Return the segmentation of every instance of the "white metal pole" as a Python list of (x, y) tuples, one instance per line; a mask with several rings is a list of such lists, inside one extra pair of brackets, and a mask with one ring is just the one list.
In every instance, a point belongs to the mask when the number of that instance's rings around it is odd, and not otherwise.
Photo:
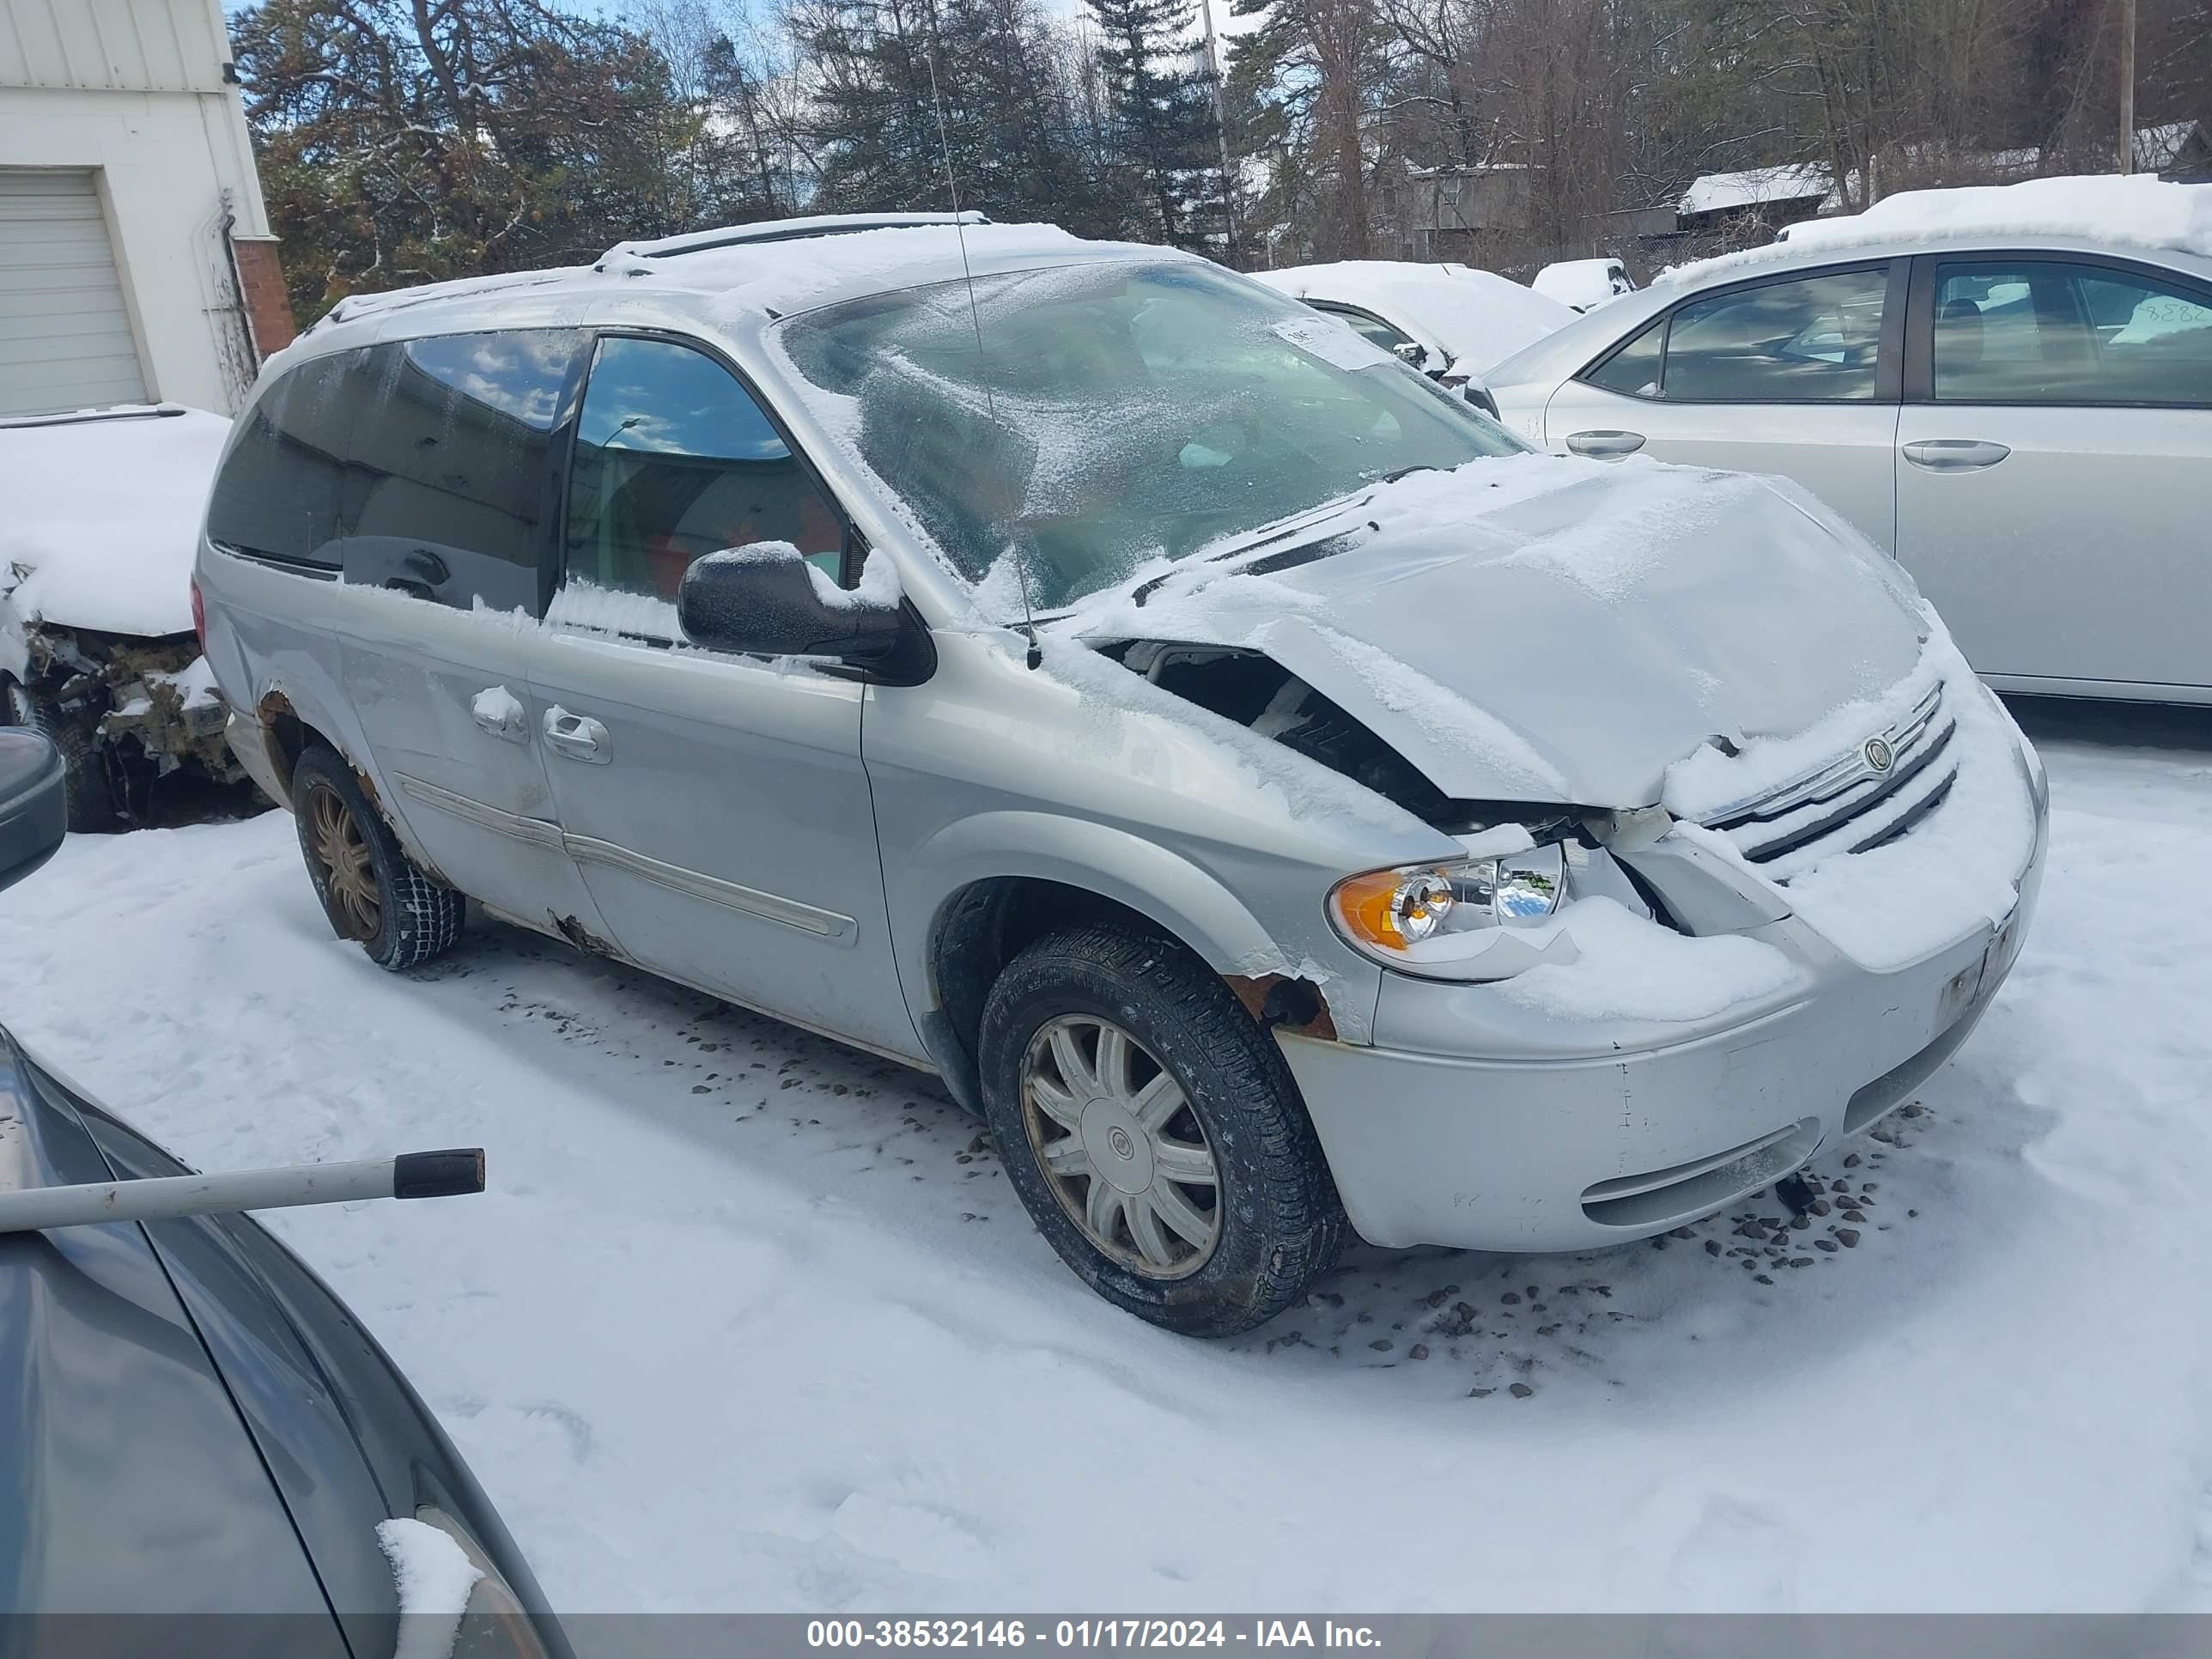
[(107, 1222), (153, 1220), (207, 1213), (267, 1209), (381, 1198), (415, 1198), (480, 1193), (483, 1188), (483, 1154), (481, 1149), (464, 1149), (331, 1164), (34, 1188), (0, 1193), (0, 1234)]

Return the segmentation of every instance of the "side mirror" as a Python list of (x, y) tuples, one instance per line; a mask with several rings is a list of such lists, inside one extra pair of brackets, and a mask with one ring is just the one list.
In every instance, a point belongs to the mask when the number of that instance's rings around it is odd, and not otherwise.
[(1498, 404), (1484, 378), (1480, 373), (1462, 369), (1455, 363), (1447, 373), (1444, 383), (1456, 390), (1466, 401), (1494, 419), (1500, 417)]
[(887, 658), (897, 648), (905, 629), (898, 604), (836, 587), (821, 576), (793, 545), (773, 541), (716, 552), (694, 562), (681, 580), (677, 601), (679, 623), (689, 640), (711, 649), (758, 655), (828, 657), (866, 665)]
[(11, 886), (39, 868), (62, 845), (67, 829), (66, 774), (61, 753), (47, 738), (27, 730), (0, 730), (0, 890)]

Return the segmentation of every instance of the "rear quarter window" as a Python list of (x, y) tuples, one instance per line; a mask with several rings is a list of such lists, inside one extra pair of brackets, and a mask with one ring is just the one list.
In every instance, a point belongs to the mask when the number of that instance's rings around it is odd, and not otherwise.
[(337, 568), (343, 461), (352, 417), (351, 406), (341, 391), (347, 374), (366, 351), (359, 348), (318, 357), (286, 372), (256, 401), (215, 483), (210, 503), (207, 536), (218, 545), (252, 556), (322, 568)]

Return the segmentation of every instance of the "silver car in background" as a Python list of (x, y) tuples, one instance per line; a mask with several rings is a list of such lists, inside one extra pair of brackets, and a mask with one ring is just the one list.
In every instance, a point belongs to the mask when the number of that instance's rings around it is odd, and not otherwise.
[(1962, 1042), (2010, 969), (2034, 906), (2046, 793), (2033, 753), (1893, 566), (1809, 500), (1741, 477), (1544, 457), (1352, 330), (1205, 261), (1159, 249), (927, 218), (789, 222), (617, 247), (593, 265), (350, 301), (269, 364), (216, 483), (198, 570), (210, 652), (245, 763), (297, 814), (307, 866), (334, 930), (398, 969), (452, 945), (472, 898), (480, 910), (933, 1073), (991, 1125), (1011, 1182), (1049, 1243), (1104, 1297), (1180, 1332), (1239, 1332), (1294, 1304), (1346, 1241), (1545, 1251), (1632, 1241), (1724, 1207), (1882, 1116)]
[(1794, 226), (1780, 245), (1686, 267), (1550, 336), (1490, 372), (1491, 390), (1508, 425), (1551, 450), (1599, 458), (1629, 455), (1785, 476), (1808, 489), (1901, 564), (1947, 620), (1971, 663), (2001, 690), (2203, 703), (2212, 695), (2212, 187), (2112, 178), (1900, 195), (1855, 218)]

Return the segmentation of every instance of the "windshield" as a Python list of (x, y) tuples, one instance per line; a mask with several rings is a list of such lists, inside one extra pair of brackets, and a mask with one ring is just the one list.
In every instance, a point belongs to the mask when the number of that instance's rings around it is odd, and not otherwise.
[(1154, 556), (1177, 557), (1344, 495), (1388, 475), (1516, 453), (1522, 446), (1464, 403), (1340, 323), (1206, 264), (1110, 263), (982, 276), (974, 282), (974, 317), (965, 282), (937, 284), (825, 307), (787, 324), (782, 344), (802, 376), (841, 399), (843, 434), (969, 580), (980, 580), (1010, 549), (1019, 553), (1035, 605), (1048, 610), (1120, 580)]

